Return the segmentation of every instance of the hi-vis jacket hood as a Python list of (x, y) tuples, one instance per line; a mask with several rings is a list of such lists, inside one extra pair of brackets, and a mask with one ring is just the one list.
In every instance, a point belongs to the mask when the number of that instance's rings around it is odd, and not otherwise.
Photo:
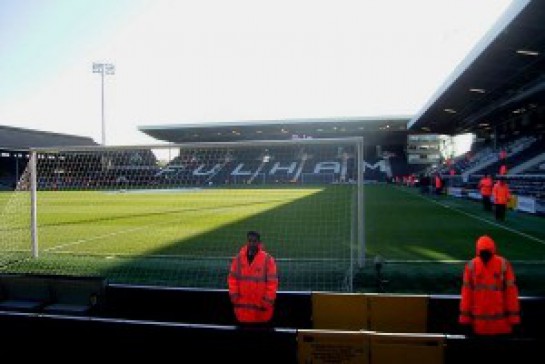
[(486, 250), (487, 250), (493, 253), (491, 254), (496, 254), (496, 247), (495, 243), (492, 238), (486, 235), (483, 235), (477, 240), (476, 245), (476, 255), (478, 256), (481, 251)]

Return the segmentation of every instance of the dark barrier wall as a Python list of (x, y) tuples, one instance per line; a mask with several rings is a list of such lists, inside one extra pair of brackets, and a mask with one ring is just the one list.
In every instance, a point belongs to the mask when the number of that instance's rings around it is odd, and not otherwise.
[(230, 326), (195, 325), (141, 321), (120, 320), (101, 318), (87, 318), (24, 313), (0, 312), (0, 337), (3, 355), (26, 361), (37, 359), (41, 361), (50, 360), (57, 363), (87, 361), (101, 363), (119, 358), (126, 362), (133, 359), (139, 362), (149, 357), (158, 362), (169, 360), (182, 363), (194, 362), (207, 363), (219, 362), (248, 363), (297, 363), (296, 329), (243, 329)]
[(475, 337), (471, 338), (465, 338), (461, 336), (447, 336), (445, 350), (445, 364), (474, 363), (492, 363), (497, 364), (506, 363), (510, 364), (527, 363), (539, 363), (543, 362), (543, 346), (545, 343), (544, 339), (530, 338), (479, 338)]
[(104, 294), (108, 281), (102, 277), (93, 277), (62, 275), (1, 273), (0, 278), (0, 310), (26, 312), (38, 312), (88, 316), (97, 313), (103, 305)]
[(460, 297), (455, 295), (430, 295), (428, 302), (428, 309), (427, 332), (434, 333), (457, 334), (463, 334), (462, 326), (458, 324)]
[[(89, 316), (139, 320), (151, 320), (192, 324), (237, 325), (227, 289), (204, 289), (177, 287), (143, 286), (108, 284), (101, 277), (76, 277), (66, 276), (3, 274), (0, 278), (0, 310), (42, 313), (62, 313), (73, 316), (76, 311), (66, 309), (62, 312), (47, 310), (42, 306), (81, 307), (86, 309), (79, 314)], [(446, 334), (463, 334), (462, 327), (458, 322), (460, 295), (432, 295), (350, 294), (319, 292), (293, 292), (279, 291), (277, 297), (276, 307), (271, 327), (309, 329), (313, 328), (355, 330), (367, 329), (383, 332), (429, 333)], [(522, 322), (517, 333), (519, 337), (545, 338), (545, 297), (520, 297)], [(30, 308), (19, 305), (23, 299), (25, 303), (40, 303), (38, 308)], [(91, 296), (99, 303), (89, 310)], [(10, 306), (14, 302), (19, 304)]]
[[(144, 320), (154, 320), (200, 324), (231, 325), (236, 324), (232, 306), (227, 290), (221, 290), (169, 287), (149, 287), (109, 284), (106, 290), (106, 302), (103, 316), (120, 318)], [(312, 311), (311, 292), (278, 292), (275, 311), (272, 326), (276, 327), (299, 328), (310, 328)]]
[[(532, 338), (465, 338), (461, 336), (448, 336), (444, 339), (427, 337), (421, 334), (385, 334), (370, 332), (329, 331), (331, 338), (325, 342), (318, 342), (306, 352), (306, 356), (299, 356), (304, 350), (298, 352), (297, 329), (243, 329), (232, 326), (194, 325), (186, 324), (53, 315), (38, 315), (31, 313), (0, 312), (0, 339), (3, 345), (2, 353), (7, 357), (12, 356), (24, 361), (51, 360), (57, 363), (71, 363), (81, 361), (108, 362), (119, 359), (123, 361), (151, 358), (155, 361), (174, 360), (181, 362), (224, 363), (232, 362), (243, 363), (295, 363), (302, 358), (316, 358), (347, 357), (344, 347), (355, 353), (361, 352), (365, 358), (370, 357), (370, 363), (381, 363), (405, 362), (410, 358), (408, 362), (443, 363), (515, 363), (540, 362), (544, 340)], [(349, 335), (369, 336), (370, 346), (363, 341), (361, 346), (347, 345), (343, 338)], [(306, 330), (304, 335), (314, 338), (316, 330)], [(304, 343), (312, 346), (313, 342), (306, 339)], [(426, 340), (433, 340), (433, 345), (428, 344)], [(319, 362), (337, 362), (324, 360)]]
[(526, 337), (530, 337), (545, 338), (545, 297), (523, 297), (521, 300), (521, 318), (522, 324), (520, 328), (520, 334)]
[[(428, 317), (427, 332), (432, 333), (457, 334), (462, 334), (462, 327), (458, 322), (460, 297), (456, 295), (430, 295), (428, 303)], [(517, 336), (526, 337), (545, 338), (545, 297), (520, 297), (521, 315), (521, 324), (518, 329)]]
[[(114, 357), (141, 360), (145, 354), (157, 359), (168, 358), (184, 362), (295, 363), (298, 358), (330, 358), (333, 352), (345, 357), (345, 338), (359, 335), (368, 336), (368, 343), (354, 346), (350, 338), (348, 348), (356, 353), (370, 354), (364, 357), (377, 364), (402, 361), (412, 355), (418, 357), (428, 354), (430, 363), (489, 362), (493, 364), (523, 362), (532, 355), (539, 359), (545, 346), (545, 297), (521, 297), (522, 333), (512, 338), (484, 338), (449, 335), (431, 345), (425, 333), (415, 334), (412, 330), (406, 333), (366, 332), (353, 328), (348, 331), (328, 329), (329, 340), (312, 331), (312, 292), (279, 292), (273, 328), (242, 328), (235, 325), (227, 290), (200, 290), (196, 289), (113, 285), (106, 286), (104, 305), (97, 315), (85, 316), (51, 315), (42, 311), (28, 312), (0, 311), (0, 337), (5, 355), (13, 354), (25, 359), (53, 358), (54, 362), (72, 362), (85, 359), (105, 361)], [(427, 306), (427, 329), (428, 333), (448, 334), (461, 333), (457, 322), (459, 296), (424, 296)], [(410, 310), (403, 297), (383, 295), (377, 302), (383, 311), (371, 310), (367, 313), (380, 312), (376, 319), (385, 320), (388, 310), (397, 310), (396, 302)], [(322, 306), (324, 316), (333, 311), (333, 316), (322, 322), (335, 323), (336, 309), (348, 308), (365, 310), (366, 305), (351, 306), (335, 299)], [(299, 350), (297, 338), (300, 329), (307, 339)], [(387, 305), (380, 300), (392, 300)], [(420, 303), (416, 311), (422, 312)], [(348, 295), (352, 298), (360, 295)]]

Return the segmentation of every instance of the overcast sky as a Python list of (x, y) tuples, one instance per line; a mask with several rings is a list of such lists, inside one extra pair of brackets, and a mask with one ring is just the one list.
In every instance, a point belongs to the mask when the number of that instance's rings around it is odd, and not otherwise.
[(137, 126), (251, 120), (265, 120), (322, 117), (348, 117), (416, 114), (426, 102), (510, 4), (511, 0), (268, 0), (0, 0), (0, 124), (90, 137), (101, 143), (101, 77), (91, 72), (93, 62), (115, 63), (116, 74), (105, 78), (105, 120), (108, 145), (153, 144), (158, 143), (137, 130)]

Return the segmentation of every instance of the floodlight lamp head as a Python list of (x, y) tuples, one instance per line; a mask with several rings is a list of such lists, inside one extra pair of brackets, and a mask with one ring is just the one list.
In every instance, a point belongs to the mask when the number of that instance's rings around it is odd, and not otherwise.
[(99, 63), (93, 63), (93, 67), (92, 69), (93, 73), (102, 73), (103, 71), (103, 64)]
[(93, 63), (93, 73), (99, 73), (107, 75), (111, 75), (115, 74), (115, 66), (114, 64), (104, 63)]
[(110, 75), (116, 74), (115, 73), (115, 65), (111, 64), (105, 64), (105, 74)]

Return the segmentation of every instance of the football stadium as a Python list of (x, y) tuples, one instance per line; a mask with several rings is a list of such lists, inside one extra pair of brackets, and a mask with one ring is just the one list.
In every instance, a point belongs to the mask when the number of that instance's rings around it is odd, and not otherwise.
[[(30, 342), (42, 353), (58, 343), (94, 354), (104, 351), (125, 359), (150, 354), (162, 359), (176, 355), (208, 362), (227, 360), (285, 363), (456, 363), (469, 357), (506, 363), (542, 355), (545, 318), (545, 167), (545, 3), (536, 0), (515, 2), (416, 115), (265, 120), (139, 126), (139, 131), (157, 140), (154, 145), (104, 146), (86, 137), (0, 125), (0, 315), (5, 343)], [(475, 255), (475, 243), (482, 234), (494, 238), (499, 253), (512, 264), (520, 297), (521, 321), (516, 334), (485, 339), (468, 335), (458, 323), (462, 276), (466, 265)], [(272, 325), (266, 328), (242, 328), (237, 325), (227, 289), (230, 264), (251, 230), (260, 232), (265, 249), (274, 257), (278, 268), (278, 292)], [(479, 181), (487, 174), (508, 184), (511, 194), (503, 219), (483, 206)]]

